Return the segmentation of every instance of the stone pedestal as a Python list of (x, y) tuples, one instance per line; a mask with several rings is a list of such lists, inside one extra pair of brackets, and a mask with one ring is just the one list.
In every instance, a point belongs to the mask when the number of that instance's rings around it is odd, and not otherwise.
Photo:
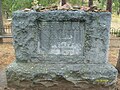
[(17, 90), (21, 89), (28, 90), (82, 90), (115, 90), (115, 85), (117, 77), (117, 71), (112, 65), (108, 64), (108, 56), (109, 38), (109, 34), (111, 18), (111, 14), (108, 12), (95, 12), (73, 11), (58, 11), (36, 12), (30, 12), (16, 11), (13, 15), (13, 28), (14, 46), (16, 55), (16, 59), (7, 69), (7, 74), (8, 86), (12, 88), (16, 88)]

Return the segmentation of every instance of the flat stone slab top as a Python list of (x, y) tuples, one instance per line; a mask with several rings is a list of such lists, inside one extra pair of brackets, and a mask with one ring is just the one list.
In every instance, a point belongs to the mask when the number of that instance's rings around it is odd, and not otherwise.
[(7, 70), (7, 77), (8, 83), (12, 83), (15, 85), (16, 80), (18, 83), (16, 84), (20, 85), (22, 80), (23, 81), (25, 80), (30, 81), (28, 85), (31, 85), (31, 83), (42, 85), (46, 87), (50, 87), (55, 85), (59, 86), (59, 79), (74, 84), (74, 86), (79, 87), (81, 82), (87, 82), (87, 84), (99, 85), (110, 86), (116, 83), (117, 75), (117, 71), (112, 65), (108, 64), (108, 54), (110, 25), (111, 19), (111, 14), (108, 12), (88, 12), (77, 10), (79, 11), (75, 11), (55, 10), (57, 11), (37, 12), (32, 11), (28, 12), (18, 11), (14, 12), (13, 17), (13, 23), (12, 27), (13, 31), (14, 45), (16, 57), (16, 60), (10, 65), (9, 66)]

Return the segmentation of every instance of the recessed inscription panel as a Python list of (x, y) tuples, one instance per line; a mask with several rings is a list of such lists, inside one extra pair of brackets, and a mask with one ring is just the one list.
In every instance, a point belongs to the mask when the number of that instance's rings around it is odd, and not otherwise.
[(38, 52), (39, 54), (52, 55), (69, 56), (77, 55), (78, 56), (83, 56), (84, 39), (84, 23), (78, 22), (41, 22), (39, 25), (40, 28), (39, 33), (38, 50)]

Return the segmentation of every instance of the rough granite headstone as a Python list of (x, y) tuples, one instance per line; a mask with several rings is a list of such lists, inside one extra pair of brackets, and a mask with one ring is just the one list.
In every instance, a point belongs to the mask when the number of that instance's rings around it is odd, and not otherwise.
[(109, 34), (111, 18), (111, 14), (108, 12), (97, 12), (73, 11), (68, 11), (56, 10), (58, 11), (37, 12), (31, 11), (27, 12), (19, 11), (14, 12), (13, 17), (12, 29), (13, 29), (14, 44), (16, 59), (7, 69), (7, 76), (8, 86), (11, 87), (17, 88), (16, 90), (22, 89), (27, 90), (32, 88), (32, 90), (84, 90), (115, 90), (115, 85), (117, 77), (117, 70), (113, 66), (108, 63), (108, 56), (109, 38)]

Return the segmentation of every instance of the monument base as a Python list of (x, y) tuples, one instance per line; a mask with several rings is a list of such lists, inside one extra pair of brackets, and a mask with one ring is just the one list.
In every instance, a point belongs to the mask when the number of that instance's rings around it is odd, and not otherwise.
[(31, 63), (19, 63), (13, 62), (13, 63), (9, 65), (6, 72), (7, 72), (7, 75), (8, 87), (13, 88), (14, 88), (17, 90), (23, 90), (21, 89), (28, 90), (115, 90), (115, 86), (117, 71), (112, 65), (108, 64), (57, 64), (49, 64)]
[(59, 82), (59, 84), (55, 86), (55, 85), (51, 87), (46, 87), (40, 84), (39, 84), (32, 86), (28, 86), (30, 85), (26, 86), (26, 84), (23, 84), (22, 88), (21, 86), (12, 86), (8, 89), (13, 90), (117, 90), (116, 85), (106, 86), (99, 85), (95, 85), (88, 83), (90, 84), (86, 83), (82, 82), (84, 83), (80, 83), (80, 85), (81, 86), (77, 87), (72, 84), (69, 84), (69, 82), (65, 83), (63, 80), (63, 82)]

